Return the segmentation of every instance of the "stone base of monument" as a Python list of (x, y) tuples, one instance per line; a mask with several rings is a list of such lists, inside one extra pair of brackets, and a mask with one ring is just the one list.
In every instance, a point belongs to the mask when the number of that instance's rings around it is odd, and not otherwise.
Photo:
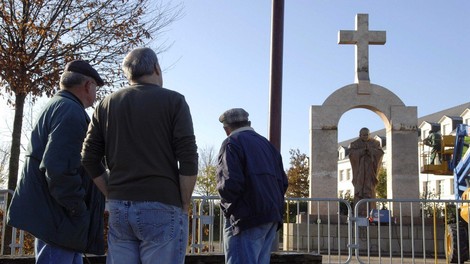
[[(382, 223), (386, 224), (390, 222), (393, 225), (399, 225), (400, 223), (404, 225), (422, 225), (424, 222), (424, 225), (433, 225), (434, 223), (437, 225), (444, 225), (444, 218), (440, 217), (434, 219), (432, 216), (423, 218), (418, 216), (413, 217), (409, 216), (397, 216), (391, 215), (389, 219), (388, 216), (391, 212), (387, 212), (387, 214), (380, 213), (381, 217), (384, 217), (384, 219), (380, 219)], [(316, 224), (320, 223), (323, 224), (327, 224), (327, 223), (336, 225), (339, 224), (348, 224), (348, 215), (329, 215), (331, 216), (323, 215), (307, 215), (306, 213), (302, 213), (296, 216), (296, 223), (305, 224), (305, 223)], [(378, 220), (377, 218), (373, 218), (372, 215), (370, 217), (362, 216), (358, 216), (359, 220), (366, 219), (368, 223), (371, 217), (371, 220)], [(384, 215), (386, 215), (386, 220), (384, 216)]]
[[(426, 252), (430, 251), (434, 252), (434, 247), (436, 242), (439, 256), (444, 254), (444, 239), (445, 227), (443, 218), (437, 218), (439, 219), (415, 217), (404, 217), (392, 218), (392, 223), (371, 223), (368, 218), (363, 217), (351, 222), (348, 226), (348, 216), (339, 215), (329, 216), (305, 215), (299, 215), (297, 218), (297, 223), (285, 223), (283, 227), (283, 241), (282, 245), (284, 251), (294, 251), (298, 250), (305, 251), (310, 250), (322, 254), (326, 252), (339, 252), (347, 254), (349, 248), (349, 244), (359, 243), (359, 250), (370, 250), (371, 254), (378, 253), (377, 242), (380, 238), (381, 252), (389, 252), (391, 247), (392, 253), (397, 253), (412, 254), (412, 249), (417, 253), (423, 252), (423, 247)], [(356, 225), (358, 228), (359, 239), (355, 238)], [(367, 249), (367, 240), (372, 244), (374, 245)]]

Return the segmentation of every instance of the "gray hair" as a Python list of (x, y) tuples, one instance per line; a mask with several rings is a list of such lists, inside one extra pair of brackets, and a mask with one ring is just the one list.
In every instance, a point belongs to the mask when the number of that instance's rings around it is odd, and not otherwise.
[(239, 121), (241, 122), (236, 122), (228, 124), (224, 124), (224, 127), (228, 127), (229, 129), (233, 130), (244, 127), (251, 127), (251, 121)]
[(148, 48), (136, 48), (126, 55), (122, 63), (122, 69), (124, 74), (128, 80), (136, 80), (142, 76), (147, 75), (151, 75), (155, 69), (155, 65), (158, 65), (158, 59), (156, 53), (152, 49)]
[(60, 88), (63, 90), (70, 89), (78, 85), (81, 85), (82, 83), (90, 78), (82, 74), (74, 72), (67, 71), (62, 73), (60, 80)]

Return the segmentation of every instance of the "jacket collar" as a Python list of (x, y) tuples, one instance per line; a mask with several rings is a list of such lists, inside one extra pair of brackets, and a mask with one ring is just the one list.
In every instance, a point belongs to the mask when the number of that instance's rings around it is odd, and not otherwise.
[(255, 130), (251, 127), (247, 126), (246, 127), (242, 127), (235, 130), (230, 133), (229, 136), (231, 136), (237, 133), (244, 131), (253, 131)]
[(65, 90), (61, 90), (56, 94), (59, 96), (67, 98), (72, 100), (78, 103), (84, 108), (85, 108), (83, 104), (78, 97), (69, 91)]

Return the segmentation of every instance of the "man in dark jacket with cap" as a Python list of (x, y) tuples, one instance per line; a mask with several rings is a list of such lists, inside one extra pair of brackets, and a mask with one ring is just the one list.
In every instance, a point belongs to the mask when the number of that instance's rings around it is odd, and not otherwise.
[(43, 110), (32, 131), (23, 170), (13, 197), (8, 213), (8, 224), (17, 228), (27, 231), (36, 237), (35, 244), (35, 251), (36, 263), (44, 263), (79, 264), (83, 263), (82, 253), (104, 254), (103, 216), (105, 203), (104, 197), (82, 167), (80, 152), (90, 119), (85, 109), (93, 104), (96, 98), (96, 88), (105, 84), (98, 73), (87, 62), (80, 60), (75, 60), (66, 65), (60, 80), (60, 91), (51, 99)]
[(221, 197), (221, 206), (225, 216), (224, 233), (224, 239), (225, 259), (227, 264), (242, 263), (269, 263), (271, 247), (276, 236), (276, 232), (282, 223), (284, 203), (284, 195), (288, 187), (288, 183), (279, 151), (265, 138), (254, 131), (248, 118), (248, 114), (244, 109), (236, 108), (225, 111), (219, 118), (228, 137), (223, 142), (218, 156), (217, 177), (217, 188)]

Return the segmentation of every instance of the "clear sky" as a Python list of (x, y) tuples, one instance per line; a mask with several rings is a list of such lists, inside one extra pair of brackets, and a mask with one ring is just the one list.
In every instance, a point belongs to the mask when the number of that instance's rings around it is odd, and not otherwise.
[[(309, 156), (309, 110), (311, 105), (321, 105), (328, 96), (339, 88), (354, 83), (354, 45), (338, 45), (338, 30), (355, 30), (355, 16), (359, 13), (369, 14), (369, 30), (386, 30), (387, 40), (385, 45), (374, 45), (369, 48), (369, 69), (371, 82), (387, 88), (401, 98), (405, 105), (418, 107), (418, 117), (470, 101), (468, 86), (470, 82), (470, 0), (398, 0), (394, 1), (376, 0), (286, 0), (285, 4), (281, 150), (286, 165), (289, 160), (289, 149), (298, 149)], [(170, 50), (160, 55), (160, 62), (164, 72), (164, 87), (183, 93), (191, 108), (198, 146), (202, 148), (213, 147), (216, 152), (226, 136), (218, 120), (221, 113), (230, 108), (243, 107), (249, 112), (253, 127), (262, 135), (268, 136), (271, 35), (271, 14), (272, 2), (267, 0), (185, 0), (185, 17), (168, 27), (163, 39), (174, 43)], [(355, 138), (360, 128), (365, 126), (374, 131), (384, 128), (382, 121), (372, 111), (355, 109), (343, 115), (339, 124), (339, 141)], [(2, 113), (1, 122), (8, 113)]]
[[(311, 105), (321, 105), (330, 94), (341, 87), (354, 83), (355, 45), (338, 45), (338, 30), (355, 30), (355, 16), (359, 13), (369, 13), (369, 30), (386, 30), (387, 40), (385, 45), (374, 45), (369, 47), (369, 69), (371, 82), (383, 86), (399, 96), (407, 106), (418, 106), (418, 117), (470, 101), (469, 91), (470, 75), (470, 1), (458, 0), (447, 1), (427, 0), (400, 1), (364, 0), (286, 0), (285, 4), (281, 150), (286, 164), (289, 158), (289, 149), (298, 149), (309, 156), (309, 110)], [(164, 75), (164, 86), (179, 91), (185, 95), (192, 111), (199, 147), (213, 146), (217, 151), (225, 135), (218, 120), (219, 115), (228, 108), (243, 107), (249, 112), (253, 127), (264, 136), (268, 136), (272, 1), (243, 0), (231, 1), (187, 0), (185, 4), (185, 17), (172, 25), (165, 37), (175, 42), (170, 51), (161, 55), (161, 62), (166, 71)], [(360, 128), (366, 126), (373, 131), (385, 128), (382, 122), (376, 114), (368, 110), (356, 109), (343, 114), (339, 124), (339, 141), (346, 140), (357, 136)]]

